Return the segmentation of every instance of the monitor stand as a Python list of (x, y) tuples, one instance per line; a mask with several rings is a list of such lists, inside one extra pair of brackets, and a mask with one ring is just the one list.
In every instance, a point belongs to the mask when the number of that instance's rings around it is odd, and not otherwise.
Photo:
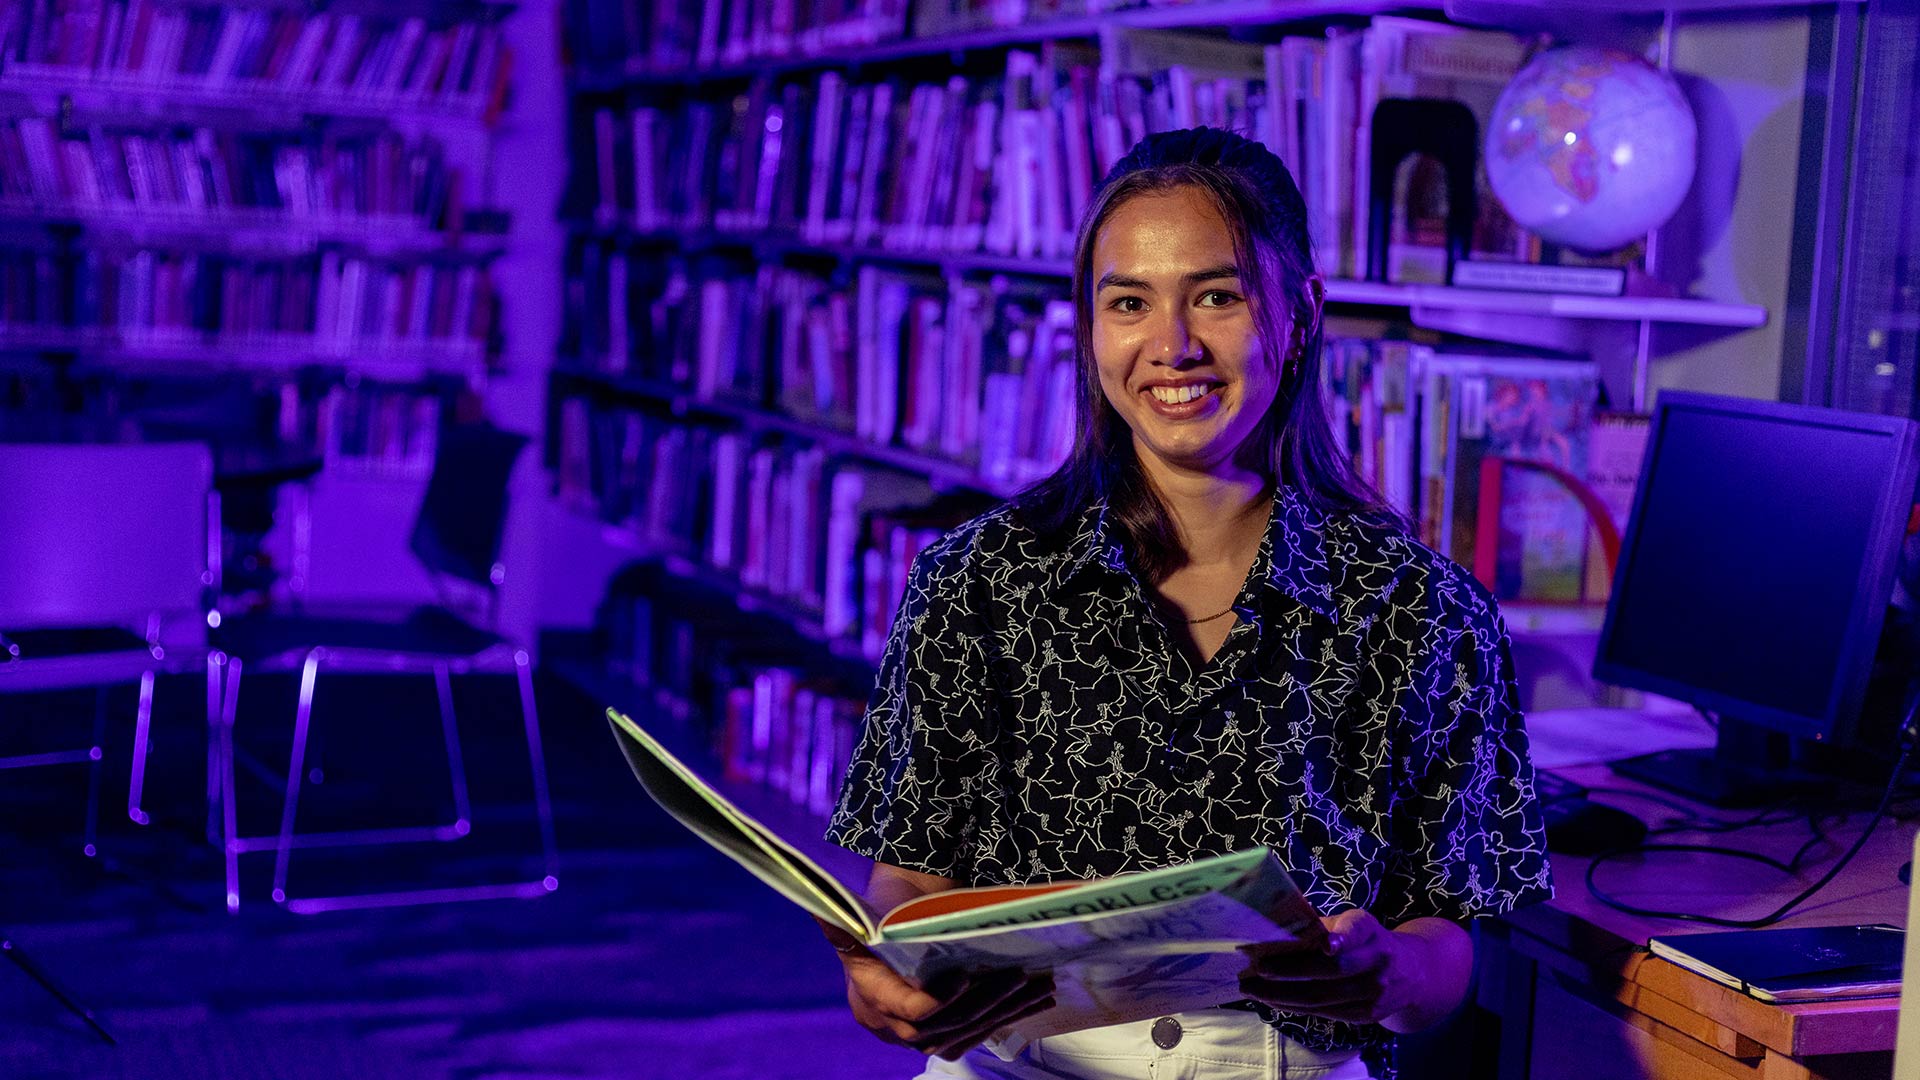
[(1723, 716), (1719, 723), (1716, 746), (1712, 749), (1686, 749), (1662, 751), (1611, 762), (1608, 766), (1619, 775), (1686, 796), (1695, 801), (1722, 808), (1752, 807), (1776, 803), (1805, 791), (1831, 792), (1835, 779), (1793, 765), (1790, 736)]

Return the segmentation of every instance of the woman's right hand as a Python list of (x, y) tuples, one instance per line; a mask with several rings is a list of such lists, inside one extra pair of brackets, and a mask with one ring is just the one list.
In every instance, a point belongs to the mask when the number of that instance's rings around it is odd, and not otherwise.
[(921, 988), (912, 984), (862, 947), (840, 954), (846, 971), (849, 1004), (857, 1021), (881, 1039), (953, 1061), (1005, 1025), (1054, 1007), (1052, 973), (1029, 974), (1014, 968), (965, 975), (956, 971)]

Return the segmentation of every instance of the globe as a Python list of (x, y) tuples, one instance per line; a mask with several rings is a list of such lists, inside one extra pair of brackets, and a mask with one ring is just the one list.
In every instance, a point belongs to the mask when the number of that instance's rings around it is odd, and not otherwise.
[(1697, 129), (1692, 111), (1674, 80), (1640, 58), (1618, 50), (1571, 45), (1543, 52), (1519, 71), (1497, 99), (1486, 136), (1485, 159), (1491, 189), (1518, 224), (1549, 241), (1586, 252), (1612, 251), (1648, 233), (1674, 213), (1690, 186), (1695, 168)]

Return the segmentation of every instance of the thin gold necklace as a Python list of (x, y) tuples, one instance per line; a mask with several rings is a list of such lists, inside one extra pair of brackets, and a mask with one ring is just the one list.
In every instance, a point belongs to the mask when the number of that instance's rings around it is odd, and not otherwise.
[(1187, 625), (1195, 625), (1210, 622), (1226, 616), (1233, 613), (1234, 609), (1231, 607), (1217, 614), (1197, 619), (1186, 619)]

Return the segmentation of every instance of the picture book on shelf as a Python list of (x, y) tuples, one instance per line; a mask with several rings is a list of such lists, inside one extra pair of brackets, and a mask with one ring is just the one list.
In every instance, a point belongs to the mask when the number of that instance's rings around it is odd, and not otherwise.
[(1148, 872), (1101, 880), (958, 889), (921, 896), (884, 913), (716, 791), (630, 718), (610, 708), (607, 715), (623, 754), (646, 793), (681, 824), (817, 919), (856, 938), (891, 968), (921, 985), (948, 972), (1015, 968), (1053, 972), (1056, 1006), (996, 1032), (988, 1046), (1008, 1060), (1032, 1039), (1242, 1000), (1238, 977), (1248, 964), (1239, 947), (1266, 942), (1308, 951), (1325, 948), (1325, 930), (1315, 910), (1267, 847), (1258, 847)]

